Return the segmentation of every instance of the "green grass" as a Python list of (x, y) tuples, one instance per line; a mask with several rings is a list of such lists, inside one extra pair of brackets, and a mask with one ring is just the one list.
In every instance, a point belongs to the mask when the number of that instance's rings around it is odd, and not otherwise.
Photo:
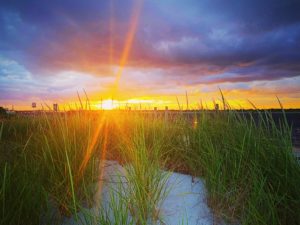
[[(85, 168), (84, 172), (79, 171), (82, 160), (92, 138), (93, 129), (96, 128), (92, 125), (91, 118), (77, 114), (73, 116), (63, 116), (59, 115), (51, 116), (43, 116), (35, 118), (16, 118), (4, 122), (4, 127), (3, 136), (1, 142), (1, 154), (8, 159), (1, 166), (2, 172), (6, 167), (6, 182), (1, 183), (2, 189), (7, 191), (1, 191), (1, 198), (6, 199), (5, 209), (6, 214), (2, 224), (37, 224), (43, 212), (47, 212), (47, 203), (52, 202), (58, 207), (62, 215), (68, 215), (76, 213), (77, 204), (84, 202), (91, 203), (92, 193), (87, 192), (87, 186), (92, 182), (96, 180), (97, 166), (94, 162), (95, 160), (92, 155), (96, 153), (98, 146), (96, 144), (91, 152), (91, 158)], [(5, 173), (1, 174), (1, 178), (4, 177)]]
[(199, 118), (200, 124), (195, 129), (190, 131), (191, 145), (191, 152), (186, 154), (187, 159), (194, 174), (206, 177), (206, 183), (209, 193), (209, 201), (211, 206), (217, 215), (231, 222), (239, 221), (243, 224), (300, 224), (300, 194), (299, 190), (300, 184), (300, 168), (292, 153), (292, 147), (290, 137), (291, 133), (289, 127), (284, 123), (281, 124), (281, 129), (276, 128), (274, 122), (269, 113), (261, 114), (257, 123), (252, 119), (248, 119), (236, 113), (230, 111), (226, 113), (209, 115), (204, 114)]
[[(128, 132), (128, 128), (124, 130), (125, 126), (121, 126), (120, 133), (121, 140), (120, 141), (120, 151), (123, 157), (126, 161), (127, 166), (125, 166), (126, 180), (127, 184), (124, 191), (125, 195), (124, 197), (128, 200), (130, 212), (136, 219), (136, 224), (145, 224), (154, 223), (159, 220), (160, 209), (160, 205), (168, 192), (166, 184), (169, 174), (161, 170), (165, 165), (164, 154), (168, 153), (163, 151), (163, 135), (166, 134), (164, 124), (158, 124), (148, 119), (137, 117), (132, 117), (130, 122), (134, 124), (131, 134)], [(161, 125), (158, 130), (158, 125)]]
[[(154, 224), (160, 219), (159, 214), (160, 205), (169, 192), (165, 185), (169, 174), (161, 170), (177, 171), (203, 177), (208, 191), (208, 202), (216, 217), (231, 223), (250, 224), (272, 224), (277, 225), (300, 224), (300, 166), (292, 154), (291, 131), (283, 116), (280, 126), (276, 126), (269, 112), (259, 114), (258, 119), (254, 119), (249, 112), (247, 115), (231, 111), (209, 112), (187, 116), (182, 114), (172, 115), (109, 112), (96, 114), (80, 111), (72, 113), (4, 118), (0, 126), (0, 224), (60, 224), (61, 218), (73, 215), (79, 223), (82, 218), (77, 217), (78, 211), (85, 212), (86, 219), (99, 224)], [(109, 206), (113, 213), (114, 221), (110, 218), (105, 208), (101, 209), (99, 215), (91, 215), (85, 210), (94, 204), (95, 185), (101, 173), (99, 163), (104, 159), (111, 159), (119, 161), (125, 167), (127, 186), (119, 186), (117, 191), (111, 193), (112, 200)], [(51, 213), (53, 208), (58, 212), (54, 221)]]

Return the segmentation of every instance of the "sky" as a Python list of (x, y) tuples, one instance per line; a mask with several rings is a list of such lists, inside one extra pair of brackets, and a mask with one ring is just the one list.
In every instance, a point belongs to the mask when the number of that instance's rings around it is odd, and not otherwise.
[(113, 99), (121, 104), (142, 104), (146, 107), (177, 107), (177, 100), (184, 106), (187, 93), (191, 107), (198, 107), (200, 102), (210, 107), (213, 101), (220, 101), (220, 88), (229, 102), (236, 108), (245, 108), (250, 107), (249, 101), (253, 102), (257, 107), (266, 108), (278, 107), (277, 95), (286, 108), (300, 108), (300, 1), (294, 0), (179, 0), (89, 0), (82, 1), (65, 0), (0, 0), (0, 105), (17, 109), (29, 109), (33, 101), (39, 105), (56, 103), (71, 107), (78, 103), (78, 94), (84, 99), (86, 93), (94, 108), (98, 108), (101, 100)]

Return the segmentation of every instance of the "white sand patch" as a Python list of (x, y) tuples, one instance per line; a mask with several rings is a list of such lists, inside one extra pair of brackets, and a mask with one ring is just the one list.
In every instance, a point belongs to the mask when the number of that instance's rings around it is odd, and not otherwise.
[[(159, 206), (159, 220), (154, 224), (167, 225), (177, 225), (181, 224), (198, 225), (214, 225), (213, 216), (208, 206), (207, 206), (205, 185), (202, 179), (197, 178), (193, 180), (191, 176), (178, 173), (170, 173), (167, 179), (166, 187), (168, 190), (168, 194), (163, 202)], [(93, 208), (89, 209), (84, 209), (80, 212), (78, 214), (79, 221), (76, 222), (75, 217), (65, 219), (63, 225), (92, 224), (101, 224), (97, 217), (105, 211), (107, 217), (114, 224), (117, 222), (114, 217), (115, 217), (116, 213), (122, 214), (121, 210), (128, 213), (121, 222), (119, 220), (117, 224), (131, 224), (128, 222), (132, 221), (132, 217), (129, 212), (129, 211), (121, 207), (115, 211), (113, 208), (111, 202), (117, 203), (120, 201), (118, 193), (126, 192), (126, 170), (115, 161), (106, 161), (103, 165), (104, 170), (102, 188), (98, 190), (95, 196), (95, 204)], [(101, 182), (97, 185), (101, 187)]]

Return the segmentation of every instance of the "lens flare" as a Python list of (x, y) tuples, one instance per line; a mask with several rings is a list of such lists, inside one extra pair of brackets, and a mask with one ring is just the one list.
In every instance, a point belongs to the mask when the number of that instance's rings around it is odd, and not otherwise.
[(137, 0), (134, 9), (133, 7), (133, 11), (130, 23), (129, 30), (127, 34), (125, 45), (121, 56), (120, 63), (118, 69), (116, 73), (116, 77), (114, 85), (113, 84), (112, 96), (115, 97), (117, 93), (121, 76), (122, 76), (123, 70), (127, 62), (131, 48), (133, 43), (137, 28), (140, 16), (141, 9), (143, 4), (143, 0)]

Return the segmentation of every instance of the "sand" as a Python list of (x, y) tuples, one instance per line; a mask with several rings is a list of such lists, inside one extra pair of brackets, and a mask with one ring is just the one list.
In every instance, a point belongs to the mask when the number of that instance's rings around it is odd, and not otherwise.
[[(201, 225), (209, 225), (216, 224), (213, 219), (213, 216), (211, 211), (207, 204), (207, 193), (204, 180), (197, 178), (192, 179), (192, 177), (188, 175), (172, 172), (168, 172), (167, 184), (166, 187), (169, 191), (164, 201), (160, 203), (158, 219), (154, 224), (178, 225), (178, 224)], [(66, 225), (89, 224), (95, 224), (100, 223), (93, 220), (100, 212), (100, 201), (102, 204), (102, 210), (105, 209), (111, 220), (114, 221), (114, 212), (111, 210), (110, 205), (113, 195), (115, 201), (118, 201), (118, 196), (112, 194), (116, 191), (120, 191), (120, 185), (126, 185), (126, 173), (124, 168), (115, 161), (106, 161), (102, 166), (104, 169), (103, 179), (97, 184), (97, 188), (101, 186), (101, 190), (98, 189), (95, 198), (95, 205), (89, 209), (84, 209), (78, 213), (79, 222), (75, 220), (74, 216), (70, 218), (65, 218), (63, 224)], [(127, 220), (133, 219), (129, 214)], [(127, 224), (125, 220), (123, 224)], [(90, 216), (86, 216), (88, 213)]]

